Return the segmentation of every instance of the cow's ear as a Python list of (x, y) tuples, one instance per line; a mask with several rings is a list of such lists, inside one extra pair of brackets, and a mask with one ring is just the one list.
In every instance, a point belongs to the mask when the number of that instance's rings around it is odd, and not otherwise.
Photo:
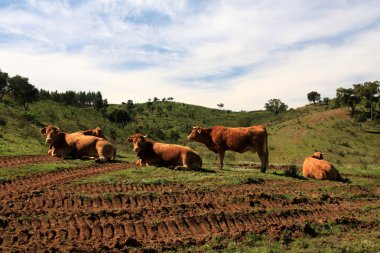
[(41, 128), (40, 131), (41, 134), (45, 135), (46, 133), (46, 126), (45, 128)]
[(200, 134), (202, 133), (202, 132), (201, 128), (200, 128), (196, 131)]
[(133, 142), (133, 138), (131, 137), (127, 139), (127, 142)]

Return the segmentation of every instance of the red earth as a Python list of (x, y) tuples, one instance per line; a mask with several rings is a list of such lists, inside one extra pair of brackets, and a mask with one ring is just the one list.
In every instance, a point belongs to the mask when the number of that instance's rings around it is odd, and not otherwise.
[[(206, 243), (216, 236), (238, 238), (252, 232), (261, 234), (265, 233), (275, 239), (281, 239), (285, 230), (291, 232), (293, 236), (314, 236), (315, 231), (307, 224), (331, 222), (346, 224), (372, 229), (377, 226), (379, 217), (366, 217), (365, 207), (378, 204), (380, 195), (377, 187), (373, 192), (357, 186), (350, 187), (351, 194), (368, 197), (354, 198), (340, 198), (347, 190), (347, 184), (336, 182), (328, 182), (330, 187), (334, 187), (334, 194), (321, 193), (318, 180), (270, 180), (232, 186), (217, 186), (213, 189), (203, 189), (195, 184), (127, 184), (123, 183), (109, 184), (83, 184), (72, 186), (73, 181), (91, 176), (134, 167), (133, 163), (113, 163), (63, 170), (0, 183), (0, 252), (124, 252), (137, 250), (158, 251), (173, 250)], [(56, 159), (46, 156), (26, 156), (15, 159), (8, 157), (0, 158), (0, 168), (26, 164), (51, 162)]]

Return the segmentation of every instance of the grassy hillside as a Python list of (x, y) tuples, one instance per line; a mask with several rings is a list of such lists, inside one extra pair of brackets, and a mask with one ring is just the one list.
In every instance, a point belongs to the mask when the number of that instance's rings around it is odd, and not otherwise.
[[(116, 108), (127, 110), (133, 120), (123, 127), (119, 124), (112, 123), (99, 112), (91, 108), (79, 108), (63, 105), (49, 101), (40, 101), (31, 105), (27, 112), (16, 105), (0, 103), (0, 156), (31, 154), (44, 154), (47, 150), (43, 137), (39, 132), (40, 127), (50, 124), (58, 126), (64, 131), (71, 132), (99, 126), (105, 130), (105, 135), (118, 147), (118, 154), (135, 157), (129, 146), (125, 141), (126, 137), (137, 132), (148, 134), (153, 139), (169, 143), (177, 143), (190, 146), (198, 151), (207, 162), (217, 163), (217, 155), (207, 150), (203, 145), (187, 141), (186, 137), (193, 125), (206, 126), (218, 125), (235, 126), (245, 126), (259, 124), (267, 124), (269, 134), (270, 162), (279, 164), (288, 163), (294, 163), (301, 164), (305, 156), (310, 155), (316, 149), (326, 152), (326, 159), (338, 165), (343, 164), (379, 164), (380, 136), (377, 129), (368, 132), (368, 126), (355, 123), (348, 115), (348, 111), (341, 109), (327, 110), (323, 107), (317, 107), (311, 106), (289, 111), (276, 117), (266, 112), (261, 111), (247, 112), (236, 112), (214, 109), (174, 102), (161, 102), (136, 104), (131, 107), (126, 104), (120, 105), (109, 105), (108, 113)], [(250, 153), (242, 154), (227, 152), (225, 162), (259, 162), (258, 156)]]

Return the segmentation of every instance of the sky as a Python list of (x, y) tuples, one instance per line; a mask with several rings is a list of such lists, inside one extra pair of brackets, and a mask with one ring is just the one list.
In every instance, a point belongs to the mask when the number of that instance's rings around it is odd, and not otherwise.
[(175, 101), (215, 108), (222, 102), (225, 109), (236, 111), (262, 110), (269, 99), (279, 99), (291, 108), (296, 108), (307, 104), (307, 92), (316, 91), (323, 97), (335, 98), (337, 88), (342, 87), (348, 88), (357, 83), (380, 80), (380, 0), (314, 0), (174, 0), (0, 0), (0, 69), (12, 76), (17, 74), (29, 78), (29, 82), (38, 88), (53, 91), (100, 91), (110, 104), (117, 104), (131, 100), (137, 103), (145, 102), (149, 99), (173, 97)]

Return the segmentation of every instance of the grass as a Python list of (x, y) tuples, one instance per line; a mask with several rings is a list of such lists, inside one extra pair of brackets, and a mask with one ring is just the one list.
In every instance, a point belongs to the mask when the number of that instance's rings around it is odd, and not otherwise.
[[(332, 253), (339, 252), (343, 253), (350, 252), (354, 253), (361, 252), (365, 253), (370, 252), (380, 252), (380, 231), (374, 231), (365, 234), (359, 229), (353, 229), (356, 231), (346, 231), (346, 226), (333, 223), (329, 223), (319, 224), (315, 223), (310, 225), (318, 235), (317, 237), (307, 236), (300, 238), (286, 238), (287, 234), (285, 231), (281, 240), (274, 240), (266, 234), (261, 234), (249, 233), (242, 238), (236, 237), (214, 237), (205, 245), (198, 247), (192, 247), (185, 252), (220, 252), (227, 253), (231, 252), (252, 253), (264, 253), (262, 252), (275, 253), (287, 252), (296, 253), (312, 253), (316, 252), (327, 253)], [(284, 243), (284, 240), (289, 240), (288, 243)]]
[[(70, 106), (64, 106), (58, 103), (50, 101), (40, 101), (30, 105), (29, 111), (25, 111), (12, 103), (0, 103), (0, 156), (12, 155), (41, 154), (46, 153), (46, 147), (43, 136), (38, 132), (40, 128), (48, 124), (55, 125), (68, 132), (72, 132), (98, 126), (104, 129), (106, 135), (117, 148), (118, 152), (132, 153), (130, 144), (125, 143), (125, 139), (136, 132), (148, 133), (153, 140), (189, 146), (199, 152), (204, 159), (217, 162), (218, 157), (206, 148), (203, 144), (187, 141), (186, 136), (194, 125), (204, 126), (223, 125), (232, 127), (250, 125), (264, 124), (268, 125), (270, 157), (270, 163), (291, 164), (302, 164), (304, 158), (313, 153), (315, 149), (320, 150), (326, 153), (325, 158), (334, 164), (341, 165), (349, 164), (360, 165), (379, 165), (378, 155), (380, 136), (373, 131), (372, 125), (368, 123), (368, 127), (355, 123), (349, 116), (347, 110), (341, 109), (327, 110), (323, 107), (310, 106), (289, 111), (280, 115), (274, 116), (265, 111), (237, 112), (214, 109), (174, 102), (162, 102), (135, 104), (132, 109), (128, 109), (126, 105), (109, 105), (108, 110), (110, 111), (117, 107), (127, 110), (134, 120), (123, 126), (112, 123), (99, 112), (91, 108), (78, 108)], [(227, 151), (225, 161), (229, 162), (244, 161), (259, 162), (258, 156), (249, 152), (241, 154)]]
[(111, 184), (121, 182), (128, 184), (171, 184), (175, 183), (180, 184), (195, 184), (199, 185), (199, 189), (206, 189), (221, 186), (230, 186), (242, 184), (262, 183), (266, 180), (287, 180), (286, 177), (276, 175), (272, 173), (263, 174), (259, 170), (239, 168), (230, 168), (221, 170), (207, 165), (206, 166), (203, 171), (188, 171), (184, 170), (178, 171), (160, 167), (140, 167), (119, 171), (109, 173), (87, 178), (81, 181), (81, 183), (104, 183)]

